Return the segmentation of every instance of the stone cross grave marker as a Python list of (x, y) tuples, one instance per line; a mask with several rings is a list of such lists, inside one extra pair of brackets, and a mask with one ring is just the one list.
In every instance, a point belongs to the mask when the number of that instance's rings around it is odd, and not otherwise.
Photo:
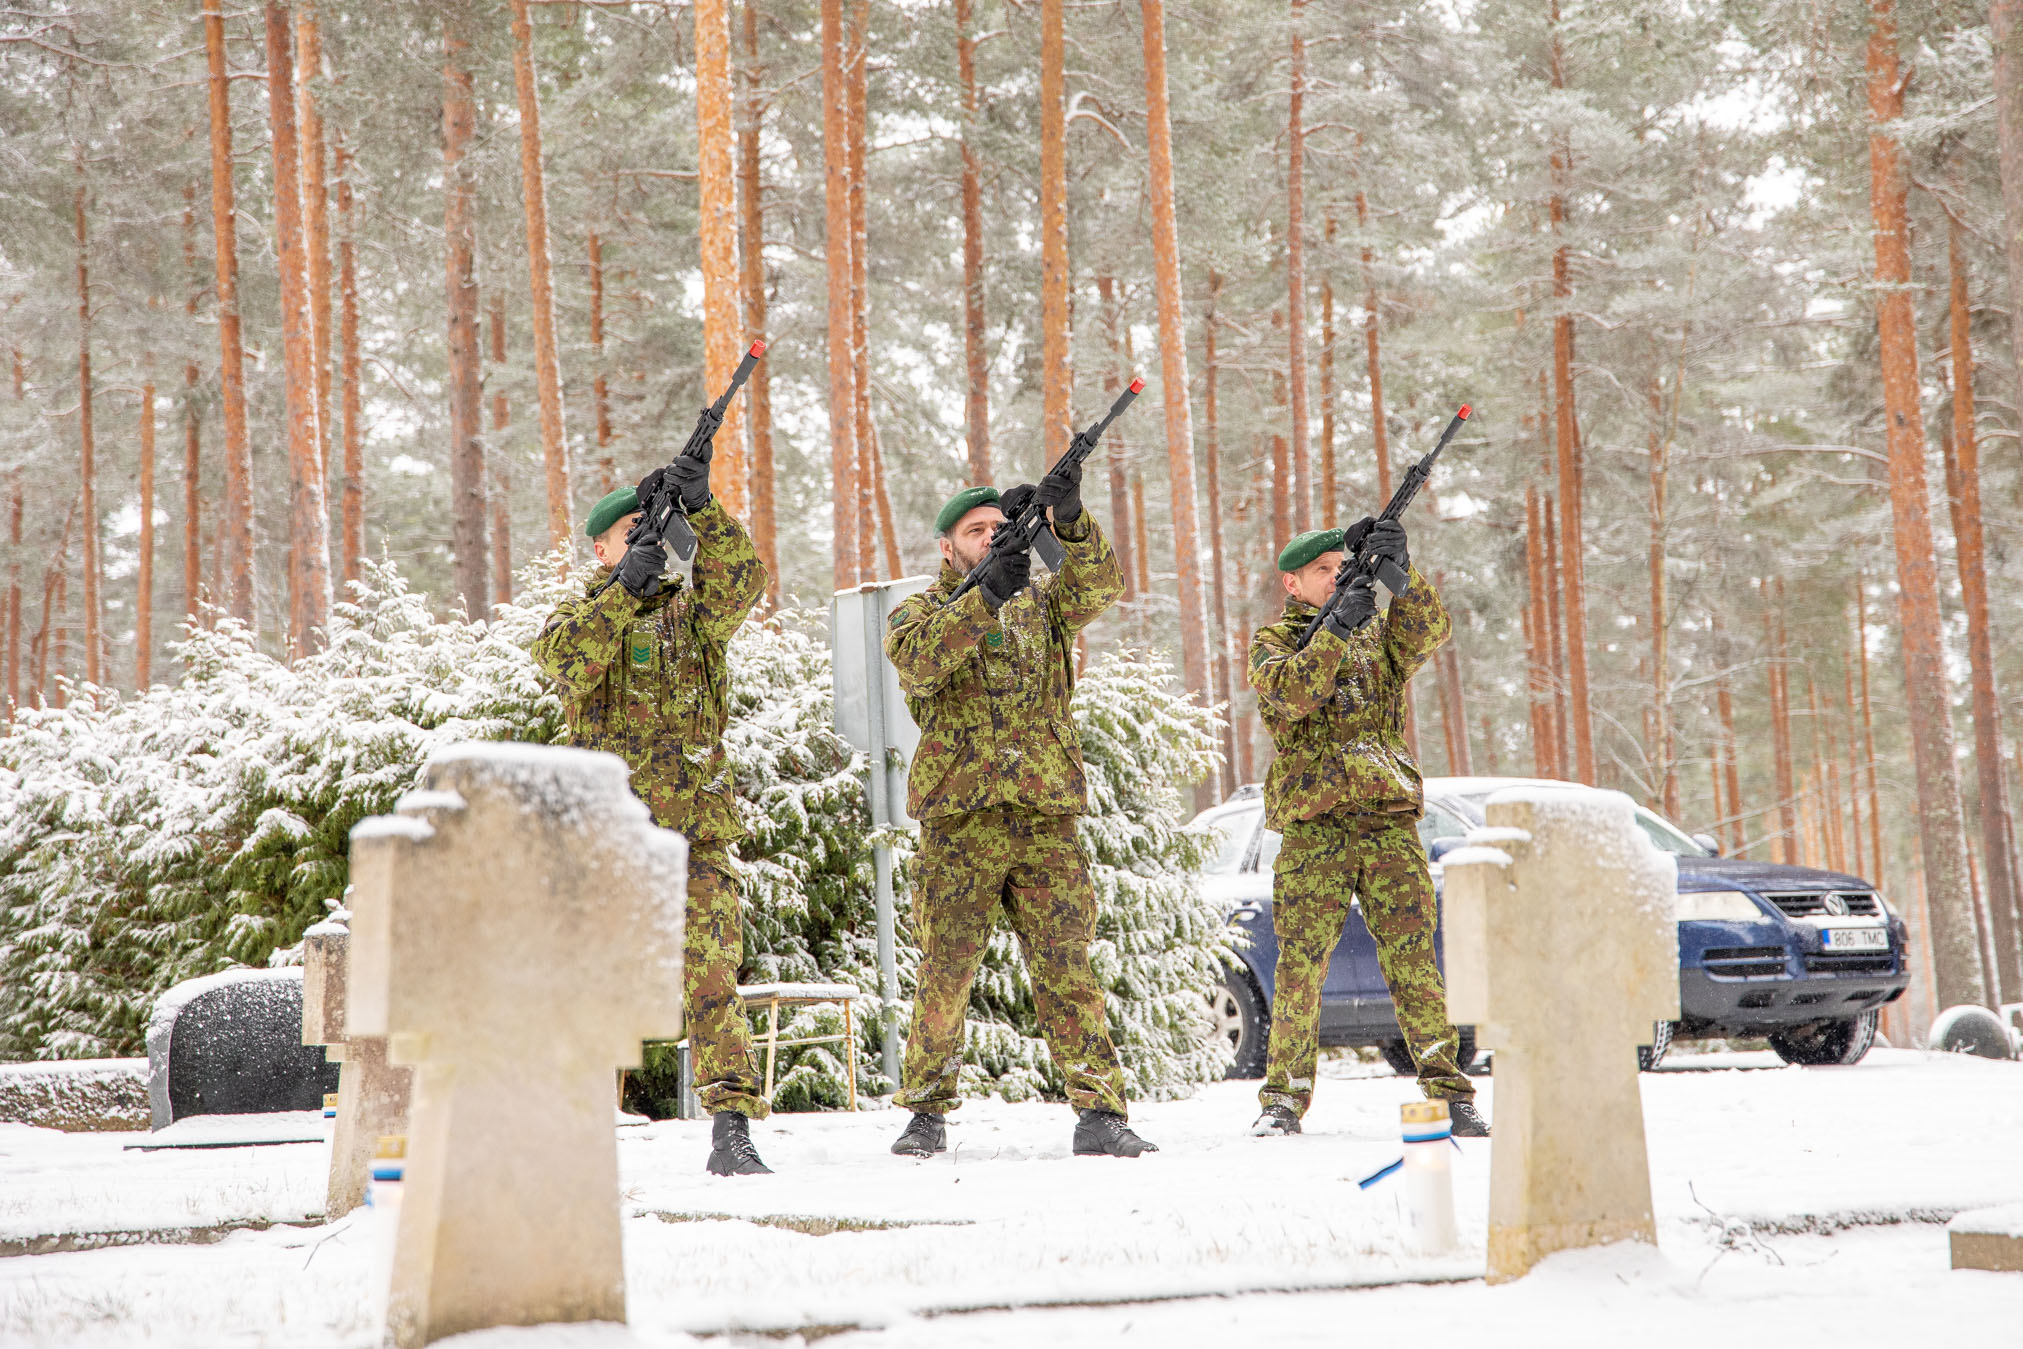
[(349, 926), (336, 916), (311, 926), (304, 934), (302, 1040), (305, 1045), (323, 1045), (328, 1060), (342, 1063), (326, 1199), (325, 1220), (335, 1220), (362, 1204), (377, 1139), (385, 1135), (406, 1135), (411, 1086), (411, 1070), (389, 1062), (387, 1037), (348, 1032), (346, 1015)]
[(388, 1302), (388, 1338), (403, 1349), (489, 1326), (626, 1318), (612, 1088), (615, 1069), (641, 1063), (641, 1040), (679, 1037), (685, 846), (677, 834), (653, 826), (616, 755), (552, 747), (474, 743), (437, 754), (394, 815), (363, 821), (352, 832), (353, 907), (347, 1029), (354, 1035), (390, 1035), (391, 1060), (415, 1069), (404, 1188)]
[(1478, 1043), (1496, 1051), (1488, 1262), (1491, 1283), (1516, 1278), (1555, 1251), (1625, 1240), (1656, 1241), (1635, 1049), (1651, 1041), (1654, 1022), (1679, 1017), (1674, 857), (1656, 848), (1638, 826), (1629, 797), (1579, 788), (1512, 788), (1489, 799), (1486, 826), (1444, 858), (1443, 915), (1449, 1015), (1456, 1024), (1475, 1024)]

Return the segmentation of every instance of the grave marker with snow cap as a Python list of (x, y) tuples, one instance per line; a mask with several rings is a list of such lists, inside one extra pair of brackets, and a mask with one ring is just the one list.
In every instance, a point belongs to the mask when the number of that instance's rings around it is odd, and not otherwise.
[(324, 1094), (337, 1089), (339, 1068), (316, 1047), (303, 1045), (300, 1035), (303, 1006), (303, 970), (292, 967), (272, 969), (235, 968), (175, 985), (155, 1002), (147, 1030), (151, 1125), (156, 1131), (190, 1116), (270, 1114), (320, 1110)]
[(1479, 1043), (1495, 1050), (1495, 1100), (1488, 1258), (1489, 1281), (1514, 1279), (1555, 1251), (1625, 1240), (1656, 1242), (1636, 1050), (1651, 1040), (1653, 1023), (1679, 1017), (1675, 861), (1646, 838), (1625, 795), (1582, 788), (1511, 788), (1489, 798), (1486, 825), (1444, 858), (1443, 916), (1449, 1016), (1456, 1024), (1475, 1024)]
[(386, 1036), (350, 1034), (346, 1026), (346, 1001), (349, 940), (348, 913), (342, 910), (304, 932), (302, 1043), (325, 1046), (325, 1055), (342, 1066), (326, 1196), (325, 1220), (335, 1220), (363, 1204), (376, 1139), (386, 1135), (406, 1135), (411, 1085), (410, 1069), (389, 1062)]
[(678, 1038), (685, 845), (677, 834), (653, 826), (616, 755), (556, 747), (474, 744), (437, 754), (395, 815), (363, 821), (352, 833), (353, 896), (347, 1025), (351, 1033), (390, 1035), (391, 1060), (415, 1069), (402, 1204), (388, 1304), (388, 1338), (403, 1349), (488, 1326), (626, 1318), (616, 1150), (612, 1119), (613, 1070), (641, 1063), (641, 1040)]

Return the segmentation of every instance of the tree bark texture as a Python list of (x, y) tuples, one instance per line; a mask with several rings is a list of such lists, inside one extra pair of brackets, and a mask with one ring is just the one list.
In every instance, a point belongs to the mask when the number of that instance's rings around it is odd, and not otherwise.
[(322, 57), (314, 0), (302, 0), (295, 22), (297, 47), (294, 80), (299, 139), (301, 182), (307, 245), (307, 281), (310, 304), (310, 348), (315, 390), (316, 450), (319, 477), (327, 493), (331, 408), (332, 324), (330, 258), (329, 197), (326, 169), (325, 127), (317, 101), (314, 82), (321, 75)]
[(491, 432), (485, 448), (488, 467), (492, 574), (492, 592), (498, 603), (508, 602), (513, 596), (513, 578), (511, 536), (511, 493), (512, 471), (510, 448), (507, 433), (510, 427), (510, 406), (504, 386), (506, 352), (503, 296), (495, 288), (491, 294), (488, 320), (490, 357), (497, 382), (490, 398)]
[(1221, 735), (1223, 760), (1219, 770), (1222, 794), (1224, 798), (1236, 788), (1236, 712), (1232, 674), (1232, 634), (1230, 629), (1223, 502), (1221, 489), (1218, 410), (1219, 376), (1216, 336), (1216, 308), (1223, 282), (1219, 273), (1210, 270), (1208, 308), (1204, 318), (1204, 464), (1206, 481), (1214, 631), (1216, 698), (1223, 709)]
[[(712, 399), (727, 384), (742, 354), (743, 320), (734, 152), (736, 134), (730, 66), (729, 0), (695, 0), (696, 94), (699, 189), (699, 236), (703, 284), (705, 396)], [(742, 398), (728, 405), (714, 445), (712, 490), (727, 512), (740, 520), (748, 513), (747, 464), (744, 447)]]
[(1041, 34), (1040, 104), (1041, 138), (1040, 199), (1043, 398), (1043, 422), (1039, 442), (1040, 472), (1044, 472), (1056, 445), (1064, 449), (1073, 435), (1070, 288), (1066, 210), (1064, 37), (1062, 0), (1040, 0)]
[(287, 9), (271, 0), (265, 7), (269, 110), (274, 169), (275, 233), (279, 263), (287, 437), (290, 468), (290, 511), (288, 652), (292, 660), (310, 651), (328, 623), (330, 600), (328, 529), (317, 405), (306, 236), (296, 130), (292, 27)]
[(1287, 127), (1288, 152), (1287, 195), (1288, 370), (1291, 411), (1291, 460), (1294, 532), (1304, 532), (1312, 527), (1311, 469), (1308, 424), (1305, 313), (1304, 184), (1304, 102), (1306, 77), (1303, 14), (1306, 0), (1291, 0), (1290, 100)]
[[(1559, 476), (1560, 535), (1565, 632), (1568, 660), (1565, 670), (1575, 772), (1581, 782), (1598, 785), (1588, 676), (1585, 610), (1582, 467), (1573, 378), (1574, 329), (1568, 302), (1570, 298), (1570, 247), (1565, 240), (1566, 206), (1572, 168), (1570, 145), (1556, 139), (1550, 159), (1552, 189), (1548, 211), (1554, 243), (1552, 260), (1553, 292), (1556, 303), (1553, 331), (1556, 436)], [(1551, 0), (1551, 85), (1555, 90), (1564, 88), (1558, 0)]]
[(364, 552), (364, 477), (362, 443), (362, 398), (352, 193), (349, 154), (340, 134), (335, 147), (339, 223), (338, 270), (341, 361), (342, 468), (340, 530), (341, 579), (346, 587), (361, 578)]
[(144, 381), (141, 396), (139, 426), (139, 530), (135, 612), (135, 687), (143, 692), (150, 686), (152, 669), (155, 532), (156, 446), (155, 441), (155, 384), (150, 370)]
[(903, 562), (897, 539), (892, 505), (887, 483), (886, 468), (882, 453), (882, 446), (876, 424), (872, 423), (869, 428), (870, 470), (874, 480), (876, 505), (885, 579), (897, 579), (904, 574)]
[(1172, 531), (1183, 678), (1186, 688), (1203, 706), (1212, 702), (1206, 614), (1200, 565), (1202, 551), (1194, 473), (1190, 395), (1175, 197), (1163, 11), (1163, 0), (1141, 0), (1147, 107), (1149, 178), (1153, 224), (1153, 247), (1159, 318), (1159, 345)]
[(531, 311), (540, 430), (545, 472), (550, 548), (571, 547), (571, 487), (554, 310), (551, 253), (542, 159), (539, 96), (532, 52), (529, 0), (511, 0), (516, 98), (520, 125), (521, 170), (528, 253)]
[[(183, 484), (183, 565), (182, 576), (185, 624), (192, 627), (197, 623), (202, 590), (201, 534), (200, 433), (197, 405), (197, 388), (201, 372), (194, 361), (184, 363), (183, 412), (184, 439)], [(185, 300), (185, 319), (193, 330), (196, 325), (198, 291), (195, 249), (195, 207), (196, 185), (192, 182), (184, 187), (185, 204), (182, 236), (184, 271), (191, 286)]]
[(602, 245), (599, 234), (593, 229), (587, 239), (589, 295), (589, 329), (593, 366), (592, 382), (594, 426), (598, 456), (597, 461), (598, 487), (600, 494), (607, 494), (617, 487), (617, 477), (608, 399), (608, 378), (605, 359), (604, 283)]
[(868, 72), (869, 0), (854, 0), (846, 52), (851, 281), (851, 354), (854, 401), (854, 439), (860, 460), (857, 474), (858, 574), (861, 580), (871, 580), (878, 571), (872, 523), (876, 518), (877, 469), (872, 435), (868, 349), (868, 257), (866, 219), (865, 145)]
[(1909, 258), (1907, 180), (1892, 127), (1903, 113), (1904, 84), (1900, 73), (1892, 0), (1870, 0), (1871, 27), (1867, 48), (1872, 213), (1878, 294), (1877, 313), (1908, 716), (1919, 795), (1918, 835), (1921, 842), (1939, 996), (1943, 1005), (1986, 1004), (1988, 993), (1978, 953), (1972, 896), (1967, 884), (1964, 822), (1944, 666), (1936, 561), (1931, 527)]
[(980, 162), (973, 143), (979, 107), (976, 77), (976, 39), (972, 30), (973, 0), (954, 0), (959, 76), (962, 89), (961, 192), (964, 237), (963, 248), (965, 358), (967, 377), (966, 428), (970, 484), (988, 484), (991, 480), (991, 456), (988, 411), (988, 374)]
[(1985, 895), (1996, 956), (1993, 991), (2000, 1002), (2023, 1000), (2023, 943), (2019, 943), (2018, 882), (2014, 830), (2002, 758), (1998, 679), (1990, 624), (1988, 580), (1976, 424), (1968, 280), (1959, 222), (1948, 215), (1949, 294), (1952, 424), (1946, 461), (1949, 497), (1967, 628)]
[[(745, 343), (767, 340), (767, 296), (764, 251), (764, 200), (761, 174), (760, 141), (765, 105), (762, 92), (757, 20), (758, 0), (744, 0), (741, 11), (746, 89), (745, 115), (739, 131), (742, 289), (744, 301)], [(775, 470), (768, 363), (762, 360), (753, 372), (744, 395), (749, 404), (750, 480), (749, 528), (767, 575), (767, 609), (777, 609), (780, 599), (780, 571), (777, 548)]]
[[(1133, 526), (1133, 508), (1129, 490), (1127, 437), (1115, 426), (1107, 435), (1107, 487), (1113, 520), (1109, 536), (1123, 582), (1123, 601), (1135, 600), (1140, 593), (1135, 555), (1138, 533)], [(1105, 273), (1095, 279), (1101, 303), (1103, 331), (1110, 358), (1102, 379), (1106, 399), (1113, 401), (1121, 391), (1124, 360), (1120, 332), (1122, 321), (1115, 279)]]
[(224, 25), (220, 0), (205, 0), (204, 22), (208, 69), (212, 216), (215, 240), (216, 301), (221, 358), (220, 379), (225, 445), (225, 511), (218, 544), (226, 559), (222, 600), (229, 614), (251, 628), (254, 624), (255, 571), (252, 518), (252, 467), (247, 425), (236, 246), (232, 143)]
[(1557, 778), (1562, 776), (1552, 722), (1550, 659), (1547, 631), (1546, 570), (1540, 495), (1534, 486), (1526, 485), (1526, 535), (1527, 601), (1525, 610), (1527, 645), (1527, 684), (1530, 703), (1534, 772), (1541, 777)]
[(1563, 595), (1562, 574), (1554, 496), (1548, 492), (1541, 503), (1545, 537), (1547, 646), (1550, 656), (1550, 681), (1553, 697), (1554, 748), (1560, 776), (1565, 779), (1580, 780), (1570, 751), (1567, 665), (1561, 608)]
[(841, 591), (858, 584), (856, 410), (852, 355), (853, 324), (851, 282), (848, 134), (848, 91), (844, 61), (843, 0), (821, 0), (822, 85), (825, 182), (825, 244), (827, 283), (827, 356), (832, 479), (833, 588)]
[(451, 501), (449, 505), (454, 588), (472, 619), (489, 615), (489, 567), (486, 555), (487, 513), (481, 394), (480, 301), (475, 272), (475, 166), (467, 162), (475, 131), (475, 109), (467, 42), (451, 16), (444, 23), (443, 109), (444, 215), (446, 280)]
[(102, 609), (100, 540), (95, 498), (95, 446), (93, 416), (94, 392), (90, 350), (91, 334), (86, 207), (87, 195), (83, 180), (84, 167), (81, 155), (77, 162), (79, 181), (74, 197), (74, 216), (79, 327), (78, 338), (79, 438), (80, 450), (80, 501), (84, 524), (82, 553), (86, 682), (94, 686), (102, 684)]
[[(1737, 856), (1746, 856), (1745, 810), (1739, 786), (1739, 754), (1735, 728), (1733, 695), (1726, 674), (1720, 674), (1715, 681), (1717, 712), (1720, 731), (1719, 748), (1720, 769), (1725, 783), (1725, 817), (1729, 826), (1728, 853)], [(1723, 638), (1721, 622), (1717, 614), (1714, 620), (1713, 630), (1718, 657), (1724, 669), (1730, 664), (1729, 649)]]

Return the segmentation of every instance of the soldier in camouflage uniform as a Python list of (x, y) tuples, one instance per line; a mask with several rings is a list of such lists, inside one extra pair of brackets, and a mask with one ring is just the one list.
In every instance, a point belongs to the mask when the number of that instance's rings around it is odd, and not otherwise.
[[(727, 718), (727, 643), (766, 589), (767, 574), (745, 529), (709, 494), (707, 463), (683, 456), (639, 485), (612, 492), (595, 505), (586, 526), (600, 564), (580, 597), (560, 604), (533, 646), (534, 659), (563, 693), (570, 744), (617, 753), (632, 769), (631, 785), (658, 825), (683, 832), (688, 844), (682, 1007), (698, 1097), (715, 1119), (708, 1171), (722, 1175), (769, 1174), (750, 1140), (748, 1120), (768, 1115), (755, 1067), (743, 1004), (736, 991), (742, 944), (741, 920), (730, 849), (744, 835), (723, 739)], [(627, 547), (625, 537), (663, 472), (674, 475), (698, 543), (692, 587), (666, 572), (668, 556), (660, 543)]]
[[(1473, 1104), (1474, 1088), (1456, 1061), (1457, 1037), (1446, 1016), (1443, 980), (1434, 959), (1437, 902), (1416, 825), (1424, 809), (1421, 777), (1402, 740), (1405, 684), (1450, 635), (1450, 618), (1428, 579), (1410, 567), (1404, 528), (1395, 522), (1365, 520), (1350, 529), (1313, 530), (1291, 541), (1277, 561), (1288, 600), (1281, 620), (1256, 632), (1249, 652), (1249, 678), (1276, 751), (1265, 785), (1266, 823), (1283, 835), (1273, 877), (1273, 921), (1278, 947), (1267, 1071), (1254, 1135), (1295, 1135), (1311, 1101), (1318, 1056), (1318, 1024), (1323, 980), (1354, 899), (1358, 899), (1424, 1093), (1447, 1100), (1457, 1136), (1483, 1136), (1488, 1130)], [(1410, 584), (1379, 620), (1372, 582), (1362, 577), (1303, 651), (1299, 637), (1332, 590), (1344, 556), (1366, 546), (1410, 573)]]
[[(1075, 634), (1122, 594), (1121, 576), (1113, 552), (1079, 500), (1080, 467), (1074, 466), (1000, 496), (993, 487), (972, 487), (949, 500), (935, 522), (944, 563), (936, 584), (893, 612), (885, 646), (921, 735), (909, 775), (908, 812), (922, 824), (914, 866), (913, 919), (922, 955), (898, 1102), (915, 1113), (891, 1151), (920, 1158), (945, 1150), (945, 1113), (956, 1108), (969, 992), (1001, 907), (1029, 964), (1039, 1022), (1078, 1118), (1073, 1145), (1078, 1155), (1136, 1156), (1156, 1149), (1127, 1127), (1123, 1073), (1107, 1027), (1104, 998), (1088, 960), (1097, 903), (1075, 826), (1087, 803), (1084, 768), (1071, 707)], [(1039, 585), (1030, 581), (1030, 555), (1022, 552), (989, 563), (979, 585), (951, 603), (960, 582), (985, 558), (995, 531), (1029, 499), (1048, 509), (1066, 556), (1061, 571)]]

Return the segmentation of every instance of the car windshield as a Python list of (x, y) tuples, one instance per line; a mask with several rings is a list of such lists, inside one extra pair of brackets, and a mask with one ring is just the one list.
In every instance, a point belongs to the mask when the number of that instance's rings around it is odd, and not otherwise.
[[(1642, 807), (1636, 807), (1635, 822), (1658, 849), (1675, 855), (1691, 857), (1704, 857), (1709, 855), (1706, 849), (1660, 816)], [(1470, 805), (1477, 814), (1483, 814), (1486, 802), (1499, 788), (1469, 794), (1458, 799)]]
[(1234, 874), (1239, 870), (1258, 813), (1254, 807), (1222, 810), (1203, 817), (1198, 823), (1216, 832), (1219, 840), (1217, 851), (1203, 869), (1206, 874)]

